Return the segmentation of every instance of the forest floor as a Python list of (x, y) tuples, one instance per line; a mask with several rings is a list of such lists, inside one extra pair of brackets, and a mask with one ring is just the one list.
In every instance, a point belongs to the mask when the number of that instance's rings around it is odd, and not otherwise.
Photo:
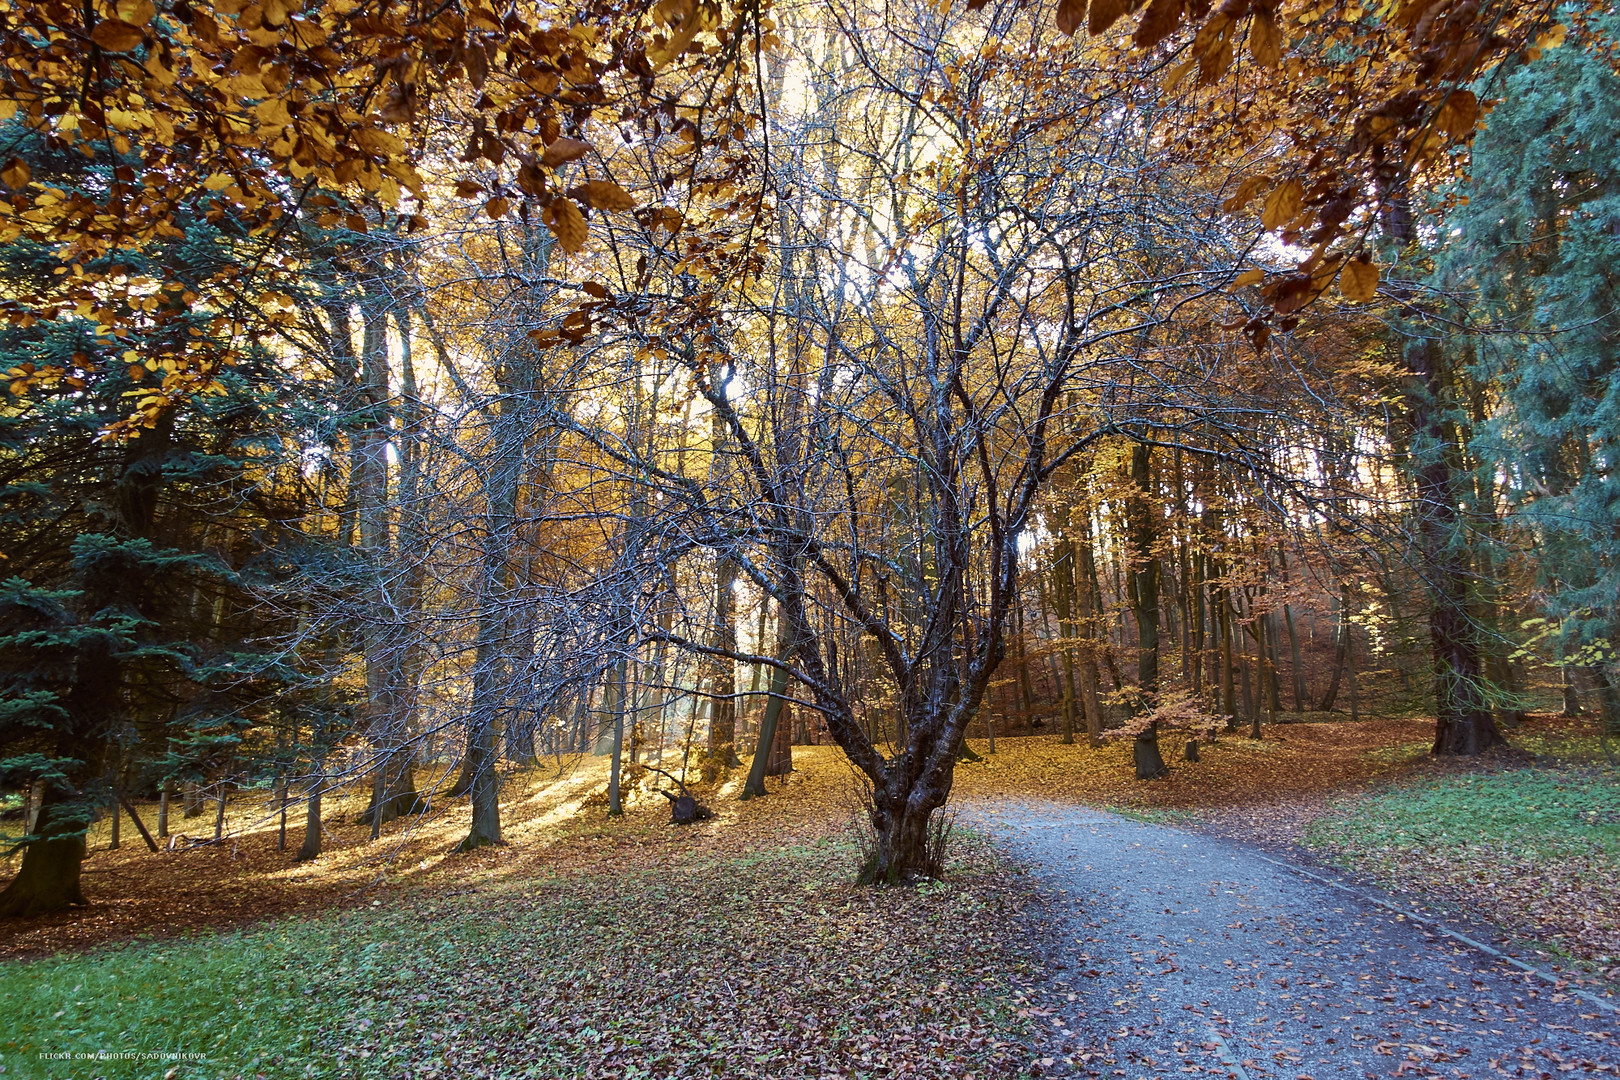
[[(654, 789), (668, 784), (644, 770), (630, 772), (624, 818), (606, 817), (607, 760), (589, 756), (553, 760), (508, 776), (501, 805), (506, 846), (458, 856), (450, 851), (471, 823), (467, 799), (433, 799), (429, 814), (388, 823), (375, 843), (359, 819), (369, 793), (363, 788), (326, 794), (323, 855), (311, 864), (292, 861), (302, 838), (302, 803), (290, 806), (285, 850), (277, 850), (279, 820), (268, 792), (242, 793), (228, 800), (223, 842), (150, 854), (126, 816), (119, 850), (108, 850), (110, 827), (105, 819), (92, 830), (83, 880), (89, 908), (30, 920), (0, 920), (0, 957), (37, 957), (124, 941), (247, 925), (264, 919), (363, 906), (411, 892), (524, 880), (541, 871), (571, 872), (662, 860), (674, 846), (720, 858), (852, 835), (861, 796), (853, 771), (831, 745), (794, 747), (795, 772), (784, 781), (770, 780), (768, 798), (739, 803), (742, 769), (699, 795), (716, 811), (715, 819), (684, 829), (669, 828), (667, 803)], [(1325, 807), (1329, 797), (1411, 769), (1403, 750), (1426, 730), (1419, 721), (1367, 721), (1356, 724), (1267, 725), (1263, 741), (1225, 735), (1194, 764), (1180, 761), (1182, 742), (1165, 740), (1170, 777), (1146, 785), (1132, 779), (1128, 745), (1109, 740), (1100, 748), (1062, 744), (1053, 736), (1001, 738), (994, 757), (981, 739), (971, 743), (985, 759), (958, 767), (954, 797), (963, 802), (1000, 795), (1034, 795), (1149, 814), (1207, 813), (1222, 819)], [(212, 836), (215, 803), (189, 820), (172, 811), (171, 830), (190, 839)], [(136, 807), (149, 830), (156, 829), (156, 805), (145, 801)], [(417, 782), (425, 793), (442, 785), (442, 778), (423, 772)]]
[[(740, 773), (700, 793), (715, 819), (674, 829), (650, 774), (634, 775), (625, 817), (606, 818), (604, 759), (574, 758), (512, 774), (502, 797), (507, 847), (451, 855), (469, 822), (466, 800), (441, 800), (429, 815), (388, 824), (379, 843), (357, 822), (364, 796), (328, 797), (326, 853), (312, 865), (292, 862), (302, 819), (294, 805), (285, 852), (276, 850), (276, 819), (263, 793), (231, 799), (223, 843), (152, 855), (125, 821), (121, 850), (108, 852), (105, 822), (91, 839), (84, 912), (1, 924), (0, 973), (0, 1008), (14, 1023), (0, 1039), (0, 1068), (48, 1049), (200, 1049), (210, 1065), (174, 1076), (411, 1075), (514, 1075), (514, 1061), (540, 1075), (679, 1075), (690, 1060), (700, 1075), (1025, 1075), (1062, 1067), (1063, 1049), (1028, 1037), (1053, 1021), (1038, 950), (1063, 931), (1054, 885), (985, 841), (986, 806), (1043, 803), (1108, 808), (1146, 823), (1194, 829), (1204, 844), (1232, 837), (1302, 865), (1344, 865), (1374, 884), (1410, 888), (1410, 904), (1435, 904), (1536, 937), (1530, 946), (1607, 961), (1617, 914), (1612, 889), (1620, 798), (1579, 725), (1542, 718), (1513, 734), (1515, 750), (1465, 767), (1439, 767), (1425, 760), (1429, 724), (1417, 720), (1269, 725), (1260, 741), (1228, 734), (1187, 763), (1178, 740), (1165, 740), (1169, 778), (1144, 784), (1131, 778), (1128, 744), (1062, 746), (1054, 736), (1000, 738), (996, 754), (958, 768), (956, 795), (968, 828), (947, 882), (912, 890), (858, 890), (847, 884), (861, 855), (858, 783), (833, 747), (795, 747), (795, 771), (762, 799), (739, 803)], [(149, 1066), (102, 1066), (95, 1076), (155, 1076)], [(12, 1068), (6, 1075), (81, 1076), (85, 1071)], [(183, 831), (210, 835), (213, 809)], [(235, 995), (242, 984), (266, 987), (261, 995)]]

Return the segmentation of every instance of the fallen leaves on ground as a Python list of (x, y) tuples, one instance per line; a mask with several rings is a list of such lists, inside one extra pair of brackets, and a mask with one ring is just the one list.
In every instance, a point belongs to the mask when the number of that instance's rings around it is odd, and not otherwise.
[[(629, 865), (663, 857), (671, 840), (722, 856), (841, 835), (859, 812), (859, 792), (850, 766), (834, 746), (795, 746), (795, 772), (784, 781), (770, 780), (768, 797), (739, 803), (742, 769), (697, 794), (717, 812), (712, 821), (672, 830), (657, 776), (644, 774), (631, 786), (624, 818), (606, 817), (607, 758), (587, 756), (552, 760), (506, 777), (501, 809), (507, 846), (458, 856), (450, 853), (471, 824), (468, 800), (433, 797), (429, 813), (388, 823), (377, 842), (358, 820), (370, 791), (366, 785), (326, 795), (324, 853), (313, 863), (297, 864), (292, 857), (302, 838), (302, 802), (290, 805), (287, 850), (276, 851), (278, 820), (267, 793), (244, 794), (230, 799), (223, 843), (152, 855), (125, 820), (122, 847), (108, 852), (109, 827), (104, 820), (92, 833), (84, 880), (89, 908), (30, 920), (0, 920), (0, 957), (38, 956), (133, 938), (157, 938), (366, 903), (379, 890), (437, 889), (477, 880), (505, 880), (569, 867)], [(1329, 794), (1400, 768), (1398, 756), (1371, 757), (1368, 751), (1405, 745), (1425, 732), (1421, 721), (1367, 721), (1356, 724), (1283, 724), (1265, 727), (1262, 741), (1225, 734), (1194, 763), (1181, 760), (1181, 735), (1163, 740), (1169, 778), (1148, 782), (1134, 780), (1128, 742), (1062, 745), (1057, 736), (1001, 738), (993, 757), (982, 740), (972, 744), (985, 760), (958, 766), (953, 796), (957, 801), (1017, 795), (1075, 801), (1146, 813), (1218, 810), (1220, 815), (1266, 814), (1289, 798), (1324, 805)], [(212, 836), (212, 803), (201, 818), (172, 817), (174, 831), (196, 837)], [(425, 793), (446, 785), (443, 777), (423, 773), (417, 781)], [(149, 829), (155, 829), (156, 806), (137, 806)]]
[(1403, 755), (1375, 752), (1401, 747), (1432, 732), (1432, 724), (1417, 720), (1371, 720), (1356, 722), (1264, 725), (1258, 741), (1238, 733), (1223, 733), (1214, 744), (1200, 741), (1200, 761), (1183, 760), (1184, 737), (1180, 732), (1161, 737), (1161, 751), (1170, 770), (1166, 778), (1150, 781), (1135, 780), (1129, 740), (1105, 739), (1101, 747), (1085, 746), (1083, 732), (1073, 745), (1063, 745), (1057, 735), (997, 740), (997, 755), (988, 756), (988, 743), (973, 739), (972, 746), (986, 760), (958, 765), (953, 796), (962, 799), (1018, 795), (1101, 806), (1130, 813), (1204, 820), (1253, 812), (1259, 828), (1277, 806), (1322, 804), (1326, 797), (1406, 768)]
[[(1031, 964), (1017, 914), (1031, 896), (1022, 878), (1007, 871), (982, 843), (961, 848), (951, 880), (910, 889), (859, 889), (849, 884), (857, 850), (849, 841), (825, 839), (730, 857), (682, 841), (666, 840), (657, 858), (617, 867), (583, 866), (521, 880), (483, 881), (439, 894), (417, 891), (377, 909), (320, 920), (289, 921), (239, 934), (10, 966), (0, 974), (0, 1001), (9, 1017), (7, 1060), (32, 1060), (36, 1050), (177, 1050), (205, 1055), (176, 1076), (640, 1077), (1013, 1077), (1028, 1072), (1027, 1021), (1013, 977)], [(105, 1063), (107, 1077), (150, 1075), (148, 1063)], [(222, 978), (229, 982), (224, 1003), (194, 1002), (192, 997)], [(125, 1000), (142, 1002), (140, 1020), (119, 1010)]]

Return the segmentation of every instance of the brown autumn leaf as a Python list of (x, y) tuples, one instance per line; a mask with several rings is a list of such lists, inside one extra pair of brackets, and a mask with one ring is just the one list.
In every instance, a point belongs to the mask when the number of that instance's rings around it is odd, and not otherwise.
[(1090, 6), (1089, 14), (1088, 33), (1093, 36), (1103, 34), (1120, 18), (1129, 11), (1129, 0), (1096, 0)]
[(139, 46), (144, 39), (144, 33), (140, 28), (118, 19), (104, 19), (96, 26), (91, 35), (92, 41), (103, 49), (116, 53), (129, 51)]
[(1339, 289), (1346, 299), (1358, 303), (1368, 302), (1375, 298), (1379, 277), (1378, 267), (1363, 256), (1346, 263), (1339, 276)]
[(1234, 212), (1240, 210), (1251, 201), (1272, 182), (1270, 177), (1264, 176), (1246, 178), (1239, 186), (1236, 192), (1223, 202), (1223, 209), (1228, 212)]
[(118, 19), (132, 26), (138, 27), (145, 26), (156, 15), (156, 10), (152, 0), (119, 0), (115, 10)]
[(1262, 218), (1262, 226), (1269, 231), (1275, 231), (1288, 223), (1298, 216), (1303, 206), (1303, 187), (1297, 179), (1289, 179), (1277, 187), (1266, 197)]
[(464, 62), (470, 83), (475, 89), (482, 90), (487, 80), (489, 70), (488, 57), (482, 44), (474, 43), (468, 47), (464, 54)]
[(1168, 93), (1173, 91), (1197, 65), (1197, 59), (1182, 61), (1170, 69), (1162, 83), (1162, 88), (1164, 92)]
[(1454, 139), (1460, 139), (1472, 132), (1478, 120), (1479, 111), (1477, 98), (1471, 91), (1458, 89), (1451, 91), (1440, 108), (1437, 120), (1438, 127)]
[(1283, 47), (1283, 36), (1274, 12), (1267, 10), (1258, 10), (1251, 25), (1249, 44), (1251, 52), (1256, 62), (1264, 67), (1275, 68), (1280, 64)]
[(1134, 39), (1136, 46), (1144, 50), (1151, 48), (1172, 34), (1179, 27), (1183, 14), (1184, 0), (1151, 0), (1138, 25)]
[(27, 184), (31, 177), (31, 171), (28, 163), (19, 157), (13, 157), (0, 172), (0, 180), (13, 190), (19, 190)]
[(636, 205), (634, 198), (619, 185), (611, 180), (591, 180), (572, 189), (569, 194), (582, 199), (593, 208), (614, 211), (633, 210)]
[(575, 160), (585, 155), (591, 147), (588, 143), (564, 136), (556, 139), (545, 148), (541, 161), (543, 165), (554, 168), (564, 163)]
[(1060, 0), (1056, 16), (1056, 24), (1059, 31), (1067, 36), (1072, 36), (1078, 29), (1084, 20), (1087, 7), (1087, 0)]
[(1192, 49), (1193, 56), (1197, 58), (1199, 69), (1199, 84), (1207, 86), (1217, 81), (1230, 65), (1233, 57), (1232, 35), (1235, 25), (1233, 17), (1223, 11), (1216, 11), (1196, 35)]
[(487, 201), (484, 205), (484, 210), (488, 217), (498, 220), (506, 214), (510, 206), (509, 200), (500, 196), (495, 196)]
[(263, 24), (272, 27), (278, 27), (283, 26), (294, 9), (289, 0), (262, 0), (261, 5)]
[(582, 250), (588, 236), (588, 226), (580, 209), (571, 199), (561, 198), (551, 204), (550, 227), (564, 251), (570, 254), (577, 253)]

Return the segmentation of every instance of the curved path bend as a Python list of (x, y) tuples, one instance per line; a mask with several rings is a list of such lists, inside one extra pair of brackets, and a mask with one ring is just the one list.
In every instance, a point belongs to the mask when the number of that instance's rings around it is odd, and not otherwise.
[(1342, 888), (1240, 844), (1073, 805), (1029, 802), (973, 803), (966, 816), (1029, 860), (1056, 901), (1058, 939), (1048, 954), (1049, 987), (1056, 992), (1044, 1042), (1054, 1075), (1121, 1077), (1223, 1075), (1242, 1080), (1330, 1080), (1373, 1077), (1544, 1078), (1620, 1075), (1620, 1020), (1609, 1003), (1599, 1004), (1381, 905), (1372, 890)]

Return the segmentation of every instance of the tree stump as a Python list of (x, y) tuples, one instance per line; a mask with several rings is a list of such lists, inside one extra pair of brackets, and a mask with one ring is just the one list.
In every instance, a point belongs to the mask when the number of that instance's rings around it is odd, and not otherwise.
[(664, 790), (663, 795), (670, 800), (672, 813), (671, 824), (678, 825), (688, 825), (701, 820), (708, 820), (713, 816), (711, 810), (698, 802), (689, 794), (676, 795)]

